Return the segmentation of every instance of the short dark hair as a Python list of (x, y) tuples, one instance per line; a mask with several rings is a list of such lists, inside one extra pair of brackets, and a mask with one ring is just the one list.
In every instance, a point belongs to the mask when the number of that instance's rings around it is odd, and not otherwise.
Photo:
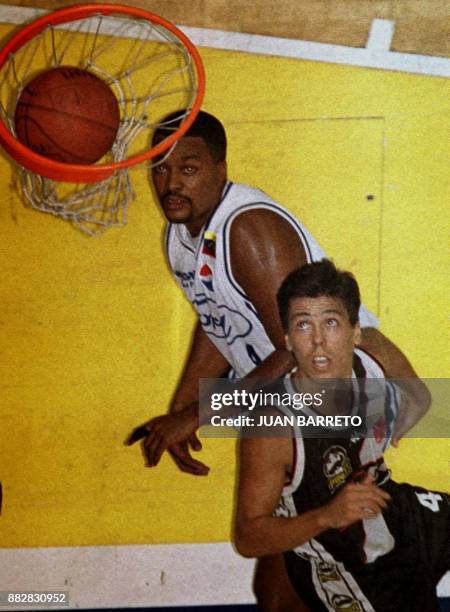
[[(225, 161), (227, 143), (225, 130), (221, 122), (214, 116), (204, 111), (200, 111), (191, 126), (184, 135), (187, 137), (199, 137), (204, 140), (213, 159), (217, 163)], [(152, 145), (153, 146), (165, 138), (173, 131), (178, 128), (188, 113), (188, 109), (181, 109), (167, 115), (161, 120), (159, 125), (153, 134)]]
[(290, 273), (282, 283), (277, 294), (277, 299), (280, 319), (284, 330), (287, 331), (289, 322), (289, 306), (292, 299), (305, 297), (312, 298), (326, 296), (341, 299), (347, 311), (352, 327), (359, 321), (360, 294), (357, 282), (353, 275), (349, 272), (338, 270), (332, 261), (325, 259), (320, 261), (306, 264)]

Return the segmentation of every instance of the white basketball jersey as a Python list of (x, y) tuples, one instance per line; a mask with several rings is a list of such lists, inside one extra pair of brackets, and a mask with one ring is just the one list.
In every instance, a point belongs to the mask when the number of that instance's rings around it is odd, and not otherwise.
[[(248, 186), (228, 182), (219, 205), (198, 237), (194, 240), (184, 224), (169, 224), (166, 236), (166, 247), (170, 266), (177, 281), (196, 310), (201, 324), (210, 339), (229, 363), (239, 378), (246, 375), (275, 350), (262, 324), (256, 309), (234, 277), (231, 268), (230, 245), (230, 230), (233, 221), (240, 213), (255, 209), (266, 209), (277, 213), (292, 225), (303, 245), (308, 262), (320, 260), (326, 256), (317, 242), (292, 214), (261, 191)], [(362, 326), (377, 326), (376, 318), (364, 309), (360, 312)], [(246, 258), (246, 245), (242, 244), (240, 257)]]

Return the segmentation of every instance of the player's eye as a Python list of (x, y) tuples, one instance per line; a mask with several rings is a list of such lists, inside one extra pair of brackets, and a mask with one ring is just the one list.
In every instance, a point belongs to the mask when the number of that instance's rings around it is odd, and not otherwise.
[(305, 330), (309, 328), (310, 324), (308, 321), (300, 320), (301, 321), (297, 321), (296, 326), (295, 324), (296, 329), (303, 330)]
[(327, 323), (326, 321), (328, 327), (332, 327), (333, 328), (338, 326), (338, 320), (335, 318), (331, 318), (327, 319)]
[(198, 169), (196, 167), (192, 166), (185, 166), (183, 169), (183, 173), (187, 175), (192, 175), (196, 173)]
[(166, 171), (167, 173), (167, 168), (166, 164), (162, 163), (161, 164), (154, 166), (153, 171), (154, 174), (164, 174)]

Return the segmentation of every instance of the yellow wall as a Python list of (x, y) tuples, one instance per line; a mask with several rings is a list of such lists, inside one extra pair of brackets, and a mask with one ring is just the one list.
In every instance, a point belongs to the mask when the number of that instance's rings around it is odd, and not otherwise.
[[(167, 271), (161, 252), (163, 220), (154, 203), (144, 167), (132, 173), (137, 198), (130, 208), (128, 225), (92, 240), (51, 216), (28, 209), (11, 187), (11, 164), (2, 157), (0, 173), (3, 197), (0, 209), (1, 289), (1, 385), (2, 389), (0, 471), (5, 496), (1, 522), (2, 546), (29, 546), (222, 541), (229, 538), (234, 484), (234, 441), (221, 439), (206, 439), (202, 458), (213, 467), (208, 478), (194, 478), (180, 473), (166, 456), (158, 469), (144, 469), (139, 449), (122, 446), (131, 427), (165, 410), (183, 362), (193, 316)], [(202, 50), (207, 72), (207, 93), (204, 108), (222, 117), (230, 137), (230, 177), (260, 186), (299, 215), (339, 264), (353, 269), (360, 279), (366, 303), (380, 315), (382, 329), (404, 349), (422, 376), (441, 377), (448, 375), (445, 297), (448, 293), (448, 174), (449, 80), (212, 50)], [(448, 488), (448, 442), (407, 440), (389, 456), (397, 477), (432, 487)]]

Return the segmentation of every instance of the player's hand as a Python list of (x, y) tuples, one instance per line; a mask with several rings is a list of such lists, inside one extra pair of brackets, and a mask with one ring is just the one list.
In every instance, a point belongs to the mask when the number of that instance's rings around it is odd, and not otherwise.
[[(199, 451), (202, 449), (202, 445), (195, 432), (186, 440), (188, 445), (195, 451)], [(169, 407), (169, 414), (175, 414), (181, 412), (186, 409), (186, 405), (176, 404), (172, 403)], [(187, 406), (192, 410), (196, 410), (199, 411), (199, 404), (196, 400)]]
[[(131, 434), (125, 444), (130, 445), (142, 439), (143, 450), (148, 465), (153, 466), (157, 465), (164, 451), (176, 444), (189, 440), (194, 448), (199, 448), (199, 442), (194, 434), (198, 426), (198, 413), (196, 405), (192, 405), (179, 412), (156, 417), (135, 429)], [(187, 460), (186, 453), (176, 449), (175, 454), (179, 460), (187, 467)], [(191, 466), (198, 470), (202, 464), (199, 462)], [(187, 452), (187, 444), (185, 449)], [(194, 463), (196, 461), (191, 458)]]
[(375, 518), (383, 509), (387, 507), (387, 502), (391, 499), (389, 494), (374, 484), (372, 477), (368, 475), (359, 483), (351, 482), (347, 483), (339, 493), (324, 507), (323, 516), (327, 528), (344, 529), (354, 523), (362, 520)]
[(201, 445), (194, 433), (193, 435), (197, 442), (194, 447), (191, 441), (187, 442), (185, 441), (172, 445), (168, 450), (174, 461), (181, 471), (198, 476), (206, 476), (209, 472), (210, 468), (203, 463), (193, 458), (189, 451), (189, 445), (195, 450), (201, 450)]

